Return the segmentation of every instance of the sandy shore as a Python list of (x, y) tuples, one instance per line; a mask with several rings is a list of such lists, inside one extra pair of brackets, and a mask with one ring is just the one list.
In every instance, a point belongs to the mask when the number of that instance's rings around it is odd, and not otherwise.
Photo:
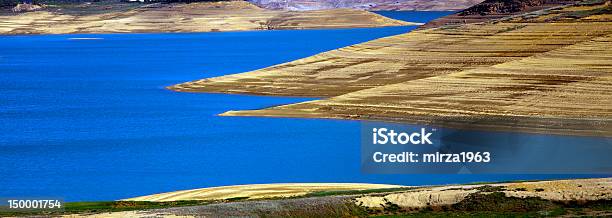
[(127, 201), (166, 201), (189, 200), (221, 200), (235, 198), (242, 198), (255, 199), (270, 198), (291, 197), (302, 196), (310, 193), (324, 191), (337, 191), (358, 190), (377, 189), (398, 188), (404, 186), (393, 185), (371, 184), (334, 183), (289, 183), (287, 184), (268, 184), (246, 185), (228, 186), (207, 188), (181, 191), (165, 193), (126, 199), (123, 199)]
[(409, 33), (380, 39), (327, 52), (303, 59), (251, 72), (189, 82), (169, 87), (175, 91), (234, 93), (264, 95), (330, 97), (326, 99), (253, 111), (232, 111), (222, 114), (229, 116), (266, 116), (377, 120), (435, 125), (457, 128), (494, 129), (506, 131), (521, 131), (558, 134), (612, 136), (612, 96), (608, 92), (612, 87), (612, 55), (610, 40), (612, 32), (612, 15), (605, 10), (611, 6), (608, 1), (603, 3), (560, 7), (507, 18), (497, 21), (414, 31)]
[(31, 12), (15, 15), (0, 16), (0, 34), (54, 34), (77, 33), (120, 33), (143, 32), (200, 32), (287, 29), (349, 28), (375, 27), (409, 25), (416, 24), (390, 19), (367, 11), (347, 9), (323, 10), (318, 11), (296, 12), (265, 10), (244, 1), (227, 1), (225, 2), (205, 2), (186, 4), (157, 4), (119, 11), (78, 13), (79, 12), (64, 13), (60, 10)]

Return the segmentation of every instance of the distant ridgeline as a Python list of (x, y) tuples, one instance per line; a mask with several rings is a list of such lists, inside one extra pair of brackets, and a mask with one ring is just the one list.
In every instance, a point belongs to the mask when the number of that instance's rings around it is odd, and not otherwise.
[(186, 3), (197, 2), (209, 2), (228, 1), (232, 0), (141, 0), (85, 0), (0, 0), (0, 7), (11, 7), (16, 5), (20, 3), (37, 4), (66, 4), (75, 3), (75, 4), (87, 2), (131, 2), (129, 1), (136, 2), (164, 2), (169, 3), (182, 2)]
[(484, 0), (247, 0), (250, 2), (260, 7), (268, 9), (287, 10), (294, 10), (298, 11), (313, 10), (337, 8), (346, 8), (361, 9), (375, 11), (416, 10), (417, 11), (452, 11), (464, 9), (483, 1)]
[[(438, 11), (460, 10), (484, 1), (482, 0), (438, 0), (434, 1), (430, 0), (244, 0), (263, 8), (275, 10), (293, 10), (297, 11), (314, 10), (338, 8), (348, 8), (370, 10), (378, 10), (382, 11), (391, 10), (399, 10)], [(112, 4), (112, 2), (141, 2), (145, 3), (162, 2), (168, 3), (181, 2), (187, 3), (196, 2), (233, 1), (231, 0), (0, 0), (0, 7), (5, 7), (14, 6), (20, 3), (37, 4), (65, 4), (91, 2), (103, 2)], [(235, 1), (242, 1), (240, 0), (232, 0)]]

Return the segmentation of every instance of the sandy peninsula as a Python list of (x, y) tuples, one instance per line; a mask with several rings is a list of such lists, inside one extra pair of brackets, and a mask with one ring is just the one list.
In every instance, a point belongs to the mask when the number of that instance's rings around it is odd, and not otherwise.
[(126, 201), (166, 201), (189, 200), (220, 200), (237, 198), (254, 199), (277, 198), (282, 198), (303, 196), (310, 193), (325, 191), (342, 191), (357, 190), (380, 189), (399, 188), (404, 186), (393, 185), (375, 184), (343, 183), (288, 183), (284, 184), (266, 184), (248, 185), (226, 186), (181, 191), (158, 194), (146, 196), (124, 199)]
[(323, 53), (310, 57), (250, 72), (188, 82), (169, 87), (174, 91), (233, 93), (263, 95), (325, 97), (326, 99), (251, 111), (232, 111), (222, 114), (229, 116), (299, 117), (377, 120), (437, 125), (460, 128), (495, 129), (506, 131), (522, 131), (557, 134), (612, 136), (612, 82), (612, 55), (610, 37), (612, 33), (611, 1), (589, 1), (560, 7), (554, 7), (477, 24), (449, 25), (388, 37)]
[(283, 29), (353, 28), (415, 25), (417, 24), (390, 19), (368, 11), (349, 9), (340, 9), (299, 12), (266, 10), (245, 1), (220, 1), (216, 2), (202, 2), (186, 4), (148, 4), (137, 7), (126, 7), (118, 9), (99, 9), (87, 4), (81, 7), (61, 8), (48, 7), (44, 10), (12, 15), (0, 15), (0, 34), (55, 34), (78, 33), (122, 33), (145, 32), (204, 32)]

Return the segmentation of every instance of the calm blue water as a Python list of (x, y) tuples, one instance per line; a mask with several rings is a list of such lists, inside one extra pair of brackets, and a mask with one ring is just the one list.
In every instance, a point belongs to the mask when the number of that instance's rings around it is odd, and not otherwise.
[(425, 23), (429, 21), (437, 18), (455, 13), (455, 11), (437, 11), (433, 12), (427, 11), (375, 11), (375, 13), (391, 18), (404, 21), (421, 23)]
[[(191, 80), (252, 70), (288, 61), (356, 43), (409, 31), (409, 27), (372, 29), (239, 32), (184, 34), (132, 34), (9, 36), (0, 37), (0, 197), (45, 196), (62, 197), (69, 201), (111, 200), (162, 192), (223, 185), (290, 182), (359, 182), (404, 184), (408, 185), (454, 183), (519, 179), (550, 178), (555, 176), (490, 175), (361, 175), (359, 165), (360, 123), (355, 121), (268, 118), (220, 117), (214, 115), (230, 110), (253, 109), (308, 100), (299, 98), (261, 97), (235, 95), (178, 93), (165, 90), (165, 86)], [(102, 40), (69, 40), (76, 37), (98, 37)]]

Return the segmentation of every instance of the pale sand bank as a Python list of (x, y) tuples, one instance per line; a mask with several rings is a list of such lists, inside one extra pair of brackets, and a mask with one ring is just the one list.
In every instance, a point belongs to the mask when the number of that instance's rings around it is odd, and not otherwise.
[(167, 201), (190, 200), (221, 200), (235, 198), (244, 198), (253, 199), (270, 198), (289, 197), (302, 196), (310, 193), (324, 191), (338, 191), (359, 190), (376, 189), (399, 188), (404, 186), (393, 185), (375, 184), (343, 183), (289, 183), (285, 184), (265, 184), (247, 185), (227, 186), (207, 188), (179, 191), (152, 195), (125, 199), (127, 201)]

